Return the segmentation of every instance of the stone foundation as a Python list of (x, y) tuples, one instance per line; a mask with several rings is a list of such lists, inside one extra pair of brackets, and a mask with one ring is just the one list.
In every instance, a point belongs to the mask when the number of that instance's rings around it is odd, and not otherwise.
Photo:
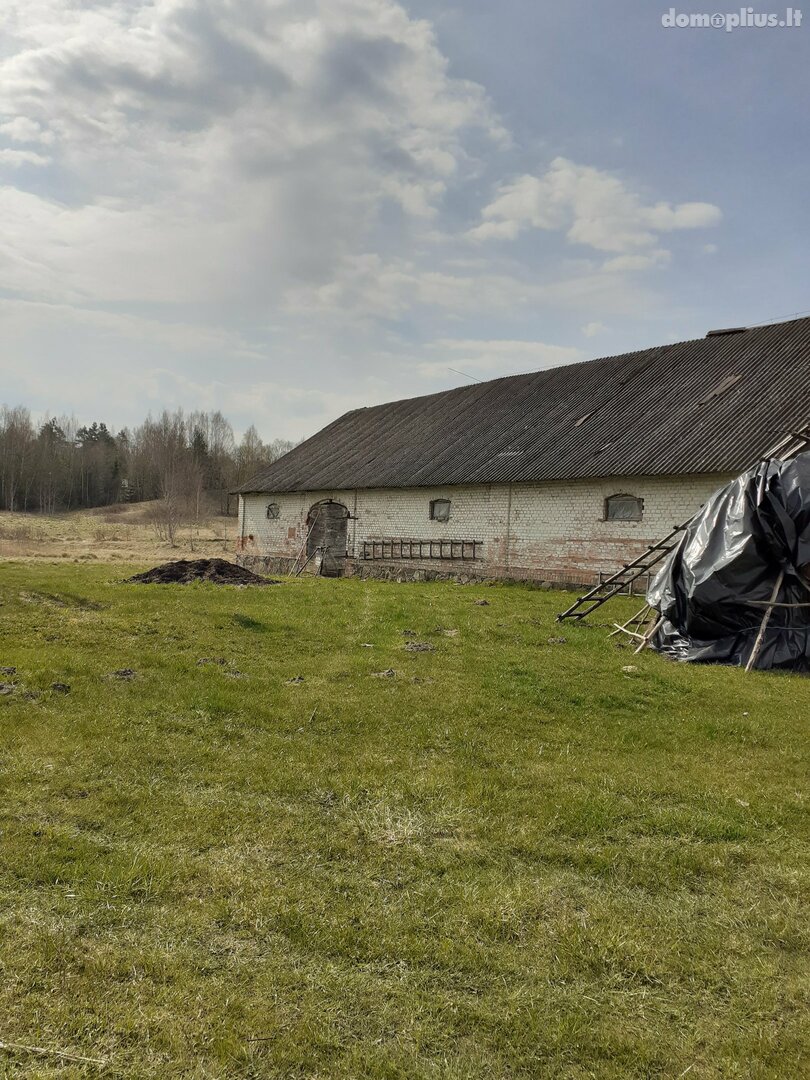
[[(438, 566), (435, 559), (428, 565), (404, 561), (386, 562), (346, 559), (341, 576), (401, 583), (412, 582), (451, 581), (461, 584), (520, 583), (543, 589), (587, 589), (598, 583), (598, 576), (584, 572), (563, 573), (554, 570), (489, 567), (483, 565), (474, 568), (470, 563), (461, 564), (448, 560), (446, 564)], [(266, 556), (240, 553), (236, 558), (237, 563), (257, 573), (273, 576), (291, 574), (295, 563), (295, 558)], [(303, 576), (317, 576), (317, 568), (312, 563), (303, 570)], [(644, 581), (637, 583), (637, 592), (643, 592)]]
[(237, 564), (251, 570), (256, 573), (268, 576), (287, 575), (291, 574), (296, 559), (292, 557), (261, 556), (252, 554), (247, 555), (238, 553), (235, 560)]

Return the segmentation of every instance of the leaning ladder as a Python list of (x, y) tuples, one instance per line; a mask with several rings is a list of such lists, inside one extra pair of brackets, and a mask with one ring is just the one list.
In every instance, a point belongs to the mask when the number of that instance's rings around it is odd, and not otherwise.
[(669, 554), (677, 544), (677, 539), (693, 518), (689, 519), (674, 528), (666, 537), (651, 546), (636, 559), (626, 564), (618, 571), (581, 596), (566, 610), (557, 616), (557, 621), (563, 621), (567, 619), (583, 619), (613, 597), (623, 592), (635, 581), (646, 574)]
[[(631, 584), (663, 560), (676, 545), (678, 537), (682, 534), (693, 519), (689, 518), (670, 532), (666, 537), (649, 547), (643, 554), (576, 600), (574, 604), (557, 616), (557, 622), (569, 619), (583, 619), (615, 596), (623, 592)], [(780, 457), (787, 459), (810, 448), (810, 423), (783, 433), (782, 437), (760, 460)]]

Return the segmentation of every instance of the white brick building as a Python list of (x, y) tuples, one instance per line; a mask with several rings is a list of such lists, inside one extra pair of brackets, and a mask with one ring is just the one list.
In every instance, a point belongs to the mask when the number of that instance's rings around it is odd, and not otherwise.
[(280, 459), (239, 490), (239, 560), (279, 573), (307, 564), (308, 572), (395, 577), (501, 577), (588, 584), (621, 566), (691, 516), (717, 487), (778, 444), (781, 435), (810, 420), (810, 319), (751, 330), (710, 334), (705, 339), (504, 379), (349, 413)]
[[(305, 542), (313, 509), (329, 499), (347, 510), (344, 572), (359, 572), (372, 576), (407, 576), (420, 569), (426, 577), (450, 575), (518, 578), (589, 583), (601, 572), (615, 569), (692, 515), (727, 476), (718, 474), (680, 478), (638, 477), (602, 480), (528, 484), (389, 489), (364, 489), (242, 495), (240, 502), (239, 532), (241, 561), (283, 573), (306, 558)], [(605, 500), (617, 493), (633, 495), (643, 501), (642, 521), (605, 521)], [(390, 541), (433, 541), (433, 558), (399, 558), (399, 545), (391, 555)], [(430, 519), (430, 504), (439, 498), (451, 501), (450, 519), (445, 523)], [(267, 519), (267, 507), (277, 505), (279, 516)], [(451, 541), (457, 541), (454, 553), (448, 549)], [(461, 552), (459, 543), (465, 542), (468, 550)], [(420, 556), (430, 551), (423, 543)], [(471, 541), (477, 545), (472, 559)]]

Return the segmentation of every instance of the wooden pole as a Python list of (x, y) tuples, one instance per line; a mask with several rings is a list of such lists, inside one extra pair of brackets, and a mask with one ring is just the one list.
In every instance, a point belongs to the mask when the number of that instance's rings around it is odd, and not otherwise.
[(320, 515), (320, 508), (318, 508), (308, 529), (300, 550), (291, 569), (295, 571), (293, 576), (297, 577), (313, 556), (308, 557), (300, 569), (295, 570), (299, 561), (304, 554), (311, 534)]
[(296, 569), (301, 558), (305, 551), (305, 550), (309, 536), (309, 532), (308, 532), (296, 557), (292, 566), (290, 570), (294, 572), (294, 576), (297, 576), (297, 571)]
[(666, 617), (661, 616), (653, 622), (651, 626), (645, 634), (638, 647), (634, 650), (634, 654), (638, 654), (650, 645), (649, 644), (655, 634), (664, 622)]
[(775, 606), (776, 599), (779, 593), (784, 577), (784, 570), (781, 570), (777, 579), (770, 599), (770, 603), (765, 612), (750, 656), (747, 664), (745, 668), (745, 672), (750, 672), (759, 656), (764, 640), (764, 636)]
[(301, 566), (296, 572), (294, 576), (296, 577), (300, 575), (309, 563), (318, 553), (322, 549), (316, 548), (307, 558)]

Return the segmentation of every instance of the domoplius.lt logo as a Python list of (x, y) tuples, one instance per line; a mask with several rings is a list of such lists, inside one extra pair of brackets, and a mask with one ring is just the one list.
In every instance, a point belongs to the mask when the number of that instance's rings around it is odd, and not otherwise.
[(802, 26), (803, 15), (802, 10), (790, 7), (785, 9), (780, 13), (756, 11), (753, 7), (743, 7), (734, 12), (722, 13), (678, 13), (674, 7), (662, 15), (662, 26), (666, 28), (711, 28), (724, 30), (730, 32), (740, 29), (763, 28), (798, 28)]

